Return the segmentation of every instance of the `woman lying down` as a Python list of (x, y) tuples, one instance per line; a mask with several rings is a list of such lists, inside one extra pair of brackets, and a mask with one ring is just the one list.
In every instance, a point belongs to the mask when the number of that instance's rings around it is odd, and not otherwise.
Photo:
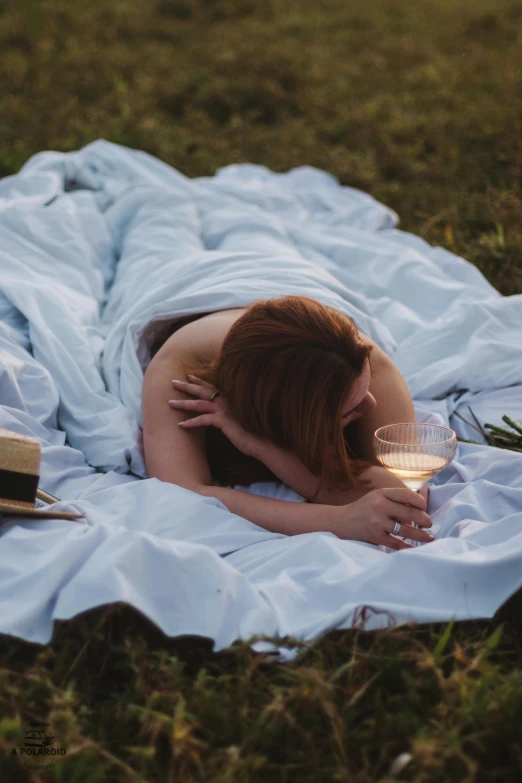
[[(417, 493), (376, 463), (371, 442), (376, 429), (387, 424), (415, 421), (414, 405), (403, 377), (391, 359), (345, 315), (306, 296), (286, 296), (254, 302), (251, 306), (203, 314), (175, 331), (155, 353), (144, 375), (142, 413), (145, 461), (149, 477), (170, 482), (206, 496), (219, 498), (230, 511), (272, 532), (292, 535), (315, 531), (330, 531), (339, 537), (402, 550), (411, 545), (392, 534), (396, 521), (402, 523), (397, 535), (425, 543), (435, 537), (410, 523), (429, 529), (432, 523), (426, 511), (427, 489)], [(233, 488), (261, 481), (282, 481), (309, 502), (303, 503), (264, 497)]]

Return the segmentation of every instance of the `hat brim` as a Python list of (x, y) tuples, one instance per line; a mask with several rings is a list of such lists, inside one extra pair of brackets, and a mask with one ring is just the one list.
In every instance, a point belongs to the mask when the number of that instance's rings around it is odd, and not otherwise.
[(77, 512), (57, 511), (59, 510), (53, 511), (52, 505), (45, 508), (35, 508), (25, 509), (21, 507), (0, 502), (0, 517), (3, 515), (7, 515), (42, 518), (71, 519), (84, 518), (85, 514)]

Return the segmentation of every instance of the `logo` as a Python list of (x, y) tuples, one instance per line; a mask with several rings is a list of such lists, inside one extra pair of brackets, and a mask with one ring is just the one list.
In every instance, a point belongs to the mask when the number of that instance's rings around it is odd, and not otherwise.
[(39, 770), (50, 768), (54, 765), (56, 759), (62, 757), (66, 754), (66, 749), (61, 747), (56, 747), (56, 737), (52, 735), (48, 729), (51, 723), (34, 723), (28, 722), (22, 746), (18, 748), (12, 748), (11, 755), (18, 756), (23, 766), (28, 769)]

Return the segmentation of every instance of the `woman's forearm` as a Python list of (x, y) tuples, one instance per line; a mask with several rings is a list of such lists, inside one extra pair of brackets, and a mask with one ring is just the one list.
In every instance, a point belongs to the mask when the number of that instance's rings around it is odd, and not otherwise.
[(230, 511), (272, 532), (288, 535), (294, 535), (311, 532), (336, 532), (337, 512), (333, 506), (323, 505), (310, 505), (300, 502), (280, 500), (259, 496), (240, 490), (223, 487), (200, 485), (193, 490), (200, 494), (220, 499)]
[(280, 448), (268, 440), (261, 438), (255, 438), (252, 443), (251, 454), (270, 469), (280, 480), (300, 494), (312, 503), (322, 505), (332, 505), (336, 506), (348, 504), (357, 500), (373, 488), (331, 489), (324, 489), (322, 480), (318, 477), (313, 475), (302, 463), (295, 454)]
[(320, 478), (312, 475), (295, 454), (280, 448), (265, 438), (254, 436), (251, 442), (249, 453), (267, 467), (284, 483), (309, 500), (315, 495), (320, 488), (321, 482)]
[(336, 488), (330, 489), (325, 489), (320, 478), (311, 474), (295, 455), (276, 446), (268, 440), (256, 438), (252, 448), (252, 455), (268, 467), (278, 478), (312, 503), (324, 506), (338, 506), (345, 505), (355, 502), (372, 490), (383, 487), (405, 487), (404, 483), (398, 478), (382, 467), (369, 464), (368, 468), (361, 473), (361, 478), (366, 482), (365, 486), (345, 489)]

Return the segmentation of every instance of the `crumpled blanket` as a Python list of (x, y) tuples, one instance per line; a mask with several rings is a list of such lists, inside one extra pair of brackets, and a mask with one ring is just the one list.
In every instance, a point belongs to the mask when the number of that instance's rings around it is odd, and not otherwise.
[[(222, 502), (146, 476), (141, 443), (141, 386), (154, 340), (181, 316), (247, 305), (257, 299), (294, 293), (311, 296), (344, 312), (392, 358), (404, 376), (414, 400), (417, 420), (449, 425), (462, 437), (483, 440), (454, 413), (469, 417), (468, 404), (481, 420), (500, 424), (503, 413), (522, 419), (522, 295), (503, 297), (471, 263), (412, 234), (396, 229), (399, 215), (364, 192), (340, 185), (333, 175), (305, 165), (280, 174), (250, 163), (221, 167), (214, 176), (192, 179), (148, 154), (99, 139), (74, 153), (42, 152), (31, 157), (18, 174), (0, 179), (0, 426), (39, 439), (42, 449), (40, 487), (62, 499), (57, 508), (81, 510), (87, 517), (75, 522), (4, 517), (0, 529), (0, 632), (43, 644), (51, 639), (54, 619), (68, 619), (87, 609), (117, 601), (130, 603), (171, 636), (194, 634), (211, 638), (216, 650), (256, 634), (314, 639), (328, 630), (352, 627), (363, 605), (379, 610), (366, 618), (367, 630), (410, 620), (421, 622), (490, 617), (522, 584), (522, 453), (460, 442), (455, 460), (431, 482), (429, 508), (437, 541), (402, 553), (321, 533), (288, 536), (272, 533), (228, 511)], [(244, 490), (301, 503), (303, 498), (283, 483), (258, 483)], [(279, 648), (281, 656), (292, 657), (292, 649)], [(271, 648), (260, 640), (255, 649)]]

